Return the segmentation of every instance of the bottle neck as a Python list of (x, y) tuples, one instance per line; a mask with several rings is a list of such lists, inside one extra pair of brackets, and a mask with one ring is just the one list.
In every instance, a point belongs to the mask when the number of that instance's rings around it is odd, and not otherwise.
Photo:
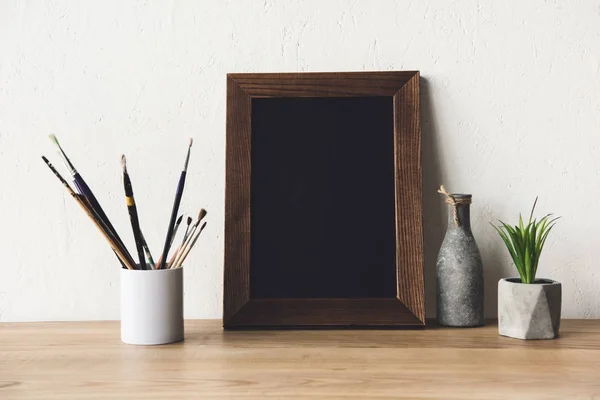
[(454, 215), (454, 206), (450, 205), (448, 207), (448, 229), (461, 229), (471, 231), (470, 218), (470, 204), (456, 204), (456, 213), (460, 226), (456, 226)]

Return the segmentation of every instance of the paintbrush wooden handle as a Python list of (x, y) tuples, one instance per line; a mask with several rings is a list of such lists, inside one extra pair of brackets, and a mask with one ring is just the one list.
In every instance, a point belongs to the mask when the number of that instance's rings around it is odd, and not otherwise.
[[(175, 266), (175, 262), (177, 259), (181, 254), (185, 246), (188, 242), (189, 244), (188, 239), (190, 236), (189, 232), (186, 232), (183, 239), (182, 244), (178, 247), (176, 251), (171, 258), (168, 263), (168, 267), (171, 268), (174, 264)], [(191, 231), (192, 233), (195, 229), (195, 226)]]
[(107, 228), (102, 226), (103, 222), (99, 218), (94, 212), (92, 208), (82, 199), (81, 195), (75, 193), (71, 193), (73, 197), (76, 201), (86, 213), (103, 235), (116, 255), (127, 268), (131, 270), (134, 269), (135, 264), (132, 259), (125, 254), (124, 253), (117, 244), (115, 240), (109, 234)]
[[(88, 210), (94, 213), (88, 214), (96, 224), (102, 221), (102, 230), (108, 235), (111, 242), (116, 242), (121, 253), (126, 256), (128, 261), (133, 261), (126, 247), (122, 241), (87, 184), (72, 164), (60, 145), (56, 136), (52, 134), (48, 136), (56, 145), (67, 168), (72, 176), (75, 185), (81, 194), (77, 194), (76, 200), (82, 204), (87, 213)], [(44, 156), (44, 160), (62, 182), (64, 180), (47, 160)], [(70, 193), (74, 196), (74, 192), (67, 183), (66, 185)], [(135, 261), (131, 265), (135, 268)]]
[(190, 243), (196, 230), (198, 226), (194, 225), (191, 230), (186, 240), (179, 248), (175, 255), (174, 259), (170, 261), (170, 268), (174, 268), (178, 263), (179, 260), (186, 248)]
[(172, 268), (177, 268), (181, 267), (181, 266), (194, 245), (200, 234), (200, 232), (198, 232), (188, 247), (187, 246), (185, 250), (183, 250), (181, 255), (178, 260)]
[(84, 197), (89, 205), (95, 212), (113, 234), (118, 242), (124, 246), (124, 245), (110, 221), (94, 195), (90, 188), (78, 172), (73, 175), (73, 178), (75, 185), (79, 191), (80, 195)]
[(44, 155), (42, 159), (67, 190), (73, 198), (80, 206), (105, 237), (109, 243), (115, 254), (124, 268), (131, 268), (127, 259), (121, 251), (117, 252), (117, 248), (110, 237), (108, 236), (106, 228), (103, 228), (99, 223), (98, 216), (94, 213), (90, 206), (82, 195), (76, 193)]
[(198, 239), (203, 230), (206, 225), (206, 221), (198, 230), (193, 239), (189, 244), (179, 259), (173, 267), (174, 268), (178, 268), (182, 265), (186, 258)]
[(177, 249), (176, 251), (168, 262), (167, 265), (168, 268), (171, 268), (172, 265), (174, 265), (174, 261), (176, 260), (180, 253), (182, 249), (182, 245), (180, 245)]
[[(171, 236), (171, 240), (169, 244), (169, 248), (171, 247), (175, 237), (178, 231), (180, 224), (176, 224), (172, 234)], [(161, 255), (155, 267), (157, 269), (159, 269), (159, 265), (161, 264), (163, 257), (163, 255)], [(168, 265), (166, 265), (166, 268), (168, 268)], [(171, 259), (172, 261), (173, 257), (173, 255)], [(170, 264), (170, 260), (169, 263), (167, 264)]]

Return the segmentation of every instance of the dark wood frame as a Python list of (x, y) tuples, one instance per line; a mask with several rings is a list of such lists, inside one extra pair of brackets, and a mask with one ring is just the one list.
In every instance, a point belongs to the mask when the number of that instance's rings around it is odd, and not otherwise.
[[(422, 225), (419, 71), (396, 72), (310, 73), (227, 74), (227, 116), (224, 286), (223, 327), (230, 328), (281, 326), (421, 326), (425, 325)], [(341, 299), (250, 299), (250, 209), (251, 187), (250, 176), (252, 99), (275, 97), (362, 97), (366, 96), (392, 96), (394, 108), (394, 131), (396, 227), (396, 268), (397, 296), (393, 298)]]

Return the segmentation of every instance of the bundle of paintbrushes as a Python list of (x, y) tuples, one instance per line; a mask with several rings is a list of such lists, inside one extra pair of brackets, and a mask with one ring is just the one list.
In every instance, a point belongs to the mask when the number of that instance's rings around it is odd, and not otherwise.
[(75, 168), (65, 153), (54, 135), (50, 135), (50, 138), (55, 144), (64, 163), (73, 180), (74, 190), (48, 160), (45, 156), (41, 156), (43, 160), (100, 231), (119, 260), (123, 268), (132, 269), (165, 269), (181, 267), (184, 261), (195, 244), (207, 223), (202, 221), (207, 213), (205, 209), (200, 210), (196, 222), (192, 225), (193, 217), (186, 217), (187, 225), (180, 244), (168, 260), (168, 256), (184, 215), (177, 216), (182, 197), (193, 139), (190, 140), (183, 169), (180, 176), (162, 253), (156, 264), (141, 230), (130, 177), (127, 170), (125, 155), (121, 157), (126, 202), (136, 247), (137, 260), (134, 260), (89, 187)]

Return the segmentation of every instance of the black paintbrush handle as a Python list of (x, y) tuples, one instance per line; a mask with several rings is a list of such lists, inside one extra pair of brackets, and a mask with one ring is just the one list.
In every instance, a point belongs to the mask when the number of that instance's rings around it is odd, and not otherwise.
[(73, 176), (75, 184), (81, 192), (81, 193), (87, 200), (92, 208), (96, 213), (103, 221), (112, 234), (119, 244), (124, 250), (131, 260), (132, 258), (123, 242), (122, 241), (105, 213), (89, 187), (79, 173), (75, 173)]
[(183, 192), (184, 184), (185, 184), (186, 172), (182, 171), (178, 185), (175, 198), (171, 216), (166, 236), (164, 248), (162, 253), (160, 265), (157, 266), (157, 269), (162, 269), (166, 263), (168, 254), (170, 247), (170, 243), (172, 242), (171, 237), (173, 233), (174, 227), (177, 217), (178, 211), (180, 204)]
[(139, 260), (140, 260), (140, 268), (143, 270), (147, 270), (146, 265), (143, 248), (142, 241), (140, 234), (140, 227), (136, 207), (134, 202), (132, 206), (128, 205), (128, 209), (133, 232), (134, 232), (134, 237)]
[[(123, 261), (122, 262), (121, 257), (131, 266), (131, 269), (135, 269), (135, 261), (131, 258), (126, 249), (121, 246), (117, 243), (116, 239), (105, 223), (91, 206), (89, 202), (83, 195), (73, 193), (73, 196), (79, 201), (81, 205), (88, 214), (88, 215), (96, 224), (111, 246), (113, 251), (121, 263), (123, 268), (127, 268)], [(121, 255), (117, 254), (118, 251)]]
[(146, 241), (142, 233), (142, 243), (144, 251), (145, 251), (148, 263), (154, 268), (155, 263), (152, 256)]
[[(85, 201), (80, 197), (81, 195), (75, 193), (71, 187), (49, 161), (46, 157), (42, 156), (42, 158), (47, 165), (54, 174), (66, 188), (71, 195), (80, 205), (101, 231), (105, 232), (105, 230), (100, 224), (100, 222), (89, 208)], [(117, 253), (114, 248), (113, 251), (117, 257), (123, 268), (127, 268), (121, 258)], [(109, 240), (108, 236), (105, 237)]]
[(135, 200), (133, 194), (132, 185), (128, 174), (126, 172), (124, 175), (124, 182), (126, 198), (126, 202), (127, 206), (133, 233), (135, 241), (136, 248), (140, 264), (140, 269), (145, 270), (147, 269), (144, 254), (143, 246), (143, 242)]

